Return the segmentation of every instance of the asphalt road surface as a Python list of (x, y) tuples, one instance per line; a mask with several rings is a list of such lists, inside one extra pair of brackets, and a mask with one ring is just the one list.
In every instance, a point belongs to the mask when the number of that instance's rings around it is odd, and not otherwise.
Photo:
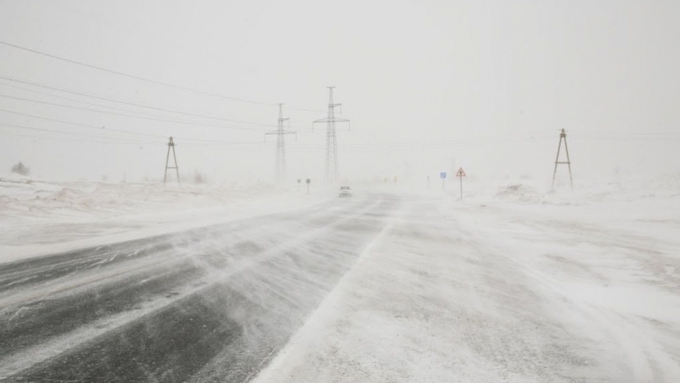
[(0, 382), (244, 382), (255, 376), (271, 359), (351, 267), (363, 250), (380, 231), (402, 203), (398, 198), (390, 195), (374, 195), (330, 201), (307, 209), (258, 217), (177, 233), (51, 255), (0, 265)]

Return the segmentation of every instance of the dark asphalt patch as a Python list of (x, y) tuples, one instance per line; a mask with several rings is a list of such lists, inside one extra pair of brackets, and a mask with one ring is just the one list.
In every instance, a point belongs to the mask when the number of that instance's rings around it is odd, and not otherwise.
[(43, 299), (9, 310), (4, 310), (0, 316), (0, 358), (12, 352), (44, 342), (55, 336), (75, 330), (84, 325), (112, 315), (135, 309), (139, 304), (171, 290), (182, 280), (190, 281), (199, 277), (205, 272), (186, 263), (182, 266), (167, 270), (156, 269), (116, 283), (97, 287), (91, 290), (55, 299)]
[(193, 295), (115, 334), (108, 334), (91, 343), (48, 362), (43, 363), (10, 379), (16, 382), (46, 382), (53, 381), (76, 382), (184, 382), (241, 334), (242, 330), (238, 323), (230, 319), (225, 308), (230, 306), (233, 295), (224, 291), (217, 292), (221, 285), (199, 295)]

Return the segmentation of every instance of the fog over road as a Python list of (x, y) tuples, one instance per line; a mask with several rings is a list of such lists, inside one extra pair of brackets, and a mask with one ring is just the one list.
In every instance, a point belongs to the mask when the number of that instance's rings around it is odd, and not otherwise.
[(305, 209), (263, 216), (177, 233), (51, 255), (0, 265), (0, 379), (7, 381), (89, 381), (124, 382), (147, 381), (178, 382), (190, 381), (241, 382), (249, 379), (262, 369), (352, 266), (360, 254), (402, 205), (400, 198), (385, 193), (367, 196), (333, 200)]

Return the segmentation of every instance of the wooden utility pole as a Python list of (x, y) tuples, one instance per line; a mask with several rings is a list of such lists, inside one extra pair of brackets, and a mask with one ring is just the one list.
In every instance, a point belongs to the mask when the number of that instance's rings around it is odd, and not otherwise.
[[(554, 186), (557, 169), (557, 166), (561, 164), (567, 164), (569, 171), (570, 182), (572, 191), (573, 191), (573, 181), (570, 163), (570, 159), (568, 150), (566, 133), (564, 129), (561, 129), (560, 137), (554, 171), (552, 183), (552, 187), (554, 190)], [(567, 159), (566, 162), (559, 160), (561, 145), (562, 147), (562, 141), (564, 141), (565, 150)]]
[[(172, 137), (170, 137), (169, 140), (168, 145), (168, 149), (166, 159), (165, 171), (164, 176), (164, 186), (166, 183), (167, 179), (167, 175), (168, 169), (175, 169), (176, 171), (178, 186), (180, 183), (180, 179), (177, 162), (175, 150), (175, 145)], [(170, 151), (172, 150), (174, 162), (174, 167), (169, 167), (169, 163)]]

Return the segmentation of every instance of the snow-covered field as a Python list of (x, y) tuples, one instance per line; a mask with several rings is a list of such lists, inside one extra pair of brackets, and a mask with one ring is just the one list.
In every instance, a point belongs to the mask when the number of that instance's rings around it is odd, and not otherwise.
[(16, 176), (2, 176), (0, 182), (0, 263), (27, 257), (139, 238), (239, 219), (254, 215), (304, 207), (328, 198), (328, 194), (320, 193), (305, 194), (294, 189), (286, 190), (266, 185), (170, 185), (132, 183), (65, 182), (35, 179)]
[(647, 182), (594, 183), (572, 192), (547, 192), (519, 183), (497, 188), (468, 185), (470, 198), (456, 202), (453, 193), (419, 194), (361, 256), (358, 262), (285, 348), (260, 375), (256, 382), (595, 382), (680, 382), (680, 179), (671, 177)]

